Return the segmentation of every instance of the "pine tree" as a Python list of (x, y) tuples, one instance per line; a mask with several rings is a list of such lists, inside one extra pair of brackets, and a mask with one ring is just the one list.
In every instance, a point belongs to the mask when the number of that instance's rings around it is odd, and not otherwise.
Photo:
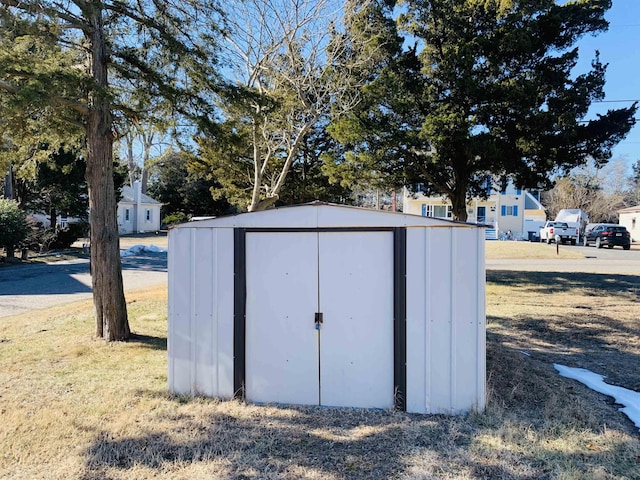
[(0, 57), (0, 88), (2, 92), (3, 124), (11, 141), (7, 148), (9, 152), (26, 139), (33, 146), (33, 134), (41, 137), (54, 149), (74, 138), (85, 144), (86, 176), (88, 188), (93, 293), (96, 321), (96, 336), (112, 341), (129, 339), (130, 331), (123, 289), (116, 212), (117, 195), (114, 187), (113, 146), (119, 118), (134, 118), (144, 113), (137, 106), (131, 89), (144, 89), (144, 95), (166, 99), (176, 113), (188, 114), (202, 126), (212, 117), (212, 104), (207, 96), (218, 87), (215, 71), (215, 41), (219, 34), (217, 23), (221, 16), (216, 4), (206, 0), (183, 0), (176, 2), (73, 0), (66, 2), (0, 0), (0, 37), (6, 54)]

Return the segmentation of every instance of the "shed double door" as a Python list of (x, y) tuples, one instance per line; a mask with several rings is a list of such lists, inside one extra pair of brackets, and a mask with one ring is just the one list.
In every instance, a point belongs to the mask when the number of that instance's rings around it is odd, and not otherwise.
[[(388, 231), (349, 231), (345, 232), (248, 232), (246, 238), (246, 397), (249, 401), (370, 408), (390, 408), (394, 405), (393, 347), (393, 233)], [(316, 325), (317, 313), (321, 313), (322, 323)]]

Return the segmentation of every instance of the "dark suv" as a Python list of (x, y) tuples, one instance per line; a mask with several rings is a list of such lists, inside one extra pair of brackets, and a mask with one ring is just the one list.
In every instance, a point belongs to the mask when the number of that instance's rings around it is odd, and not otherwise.
[(583, 242), (584, 246), (588, 246), (590, 243), (594, 243), (597, 248), (601, 248), (606, 245), (609, 249), (615, 246), (622, 246), (624, 250), (629, 250), (631, 241), (630, 234), (625, 227), (617, 224), (596, 224), (585, 232)]

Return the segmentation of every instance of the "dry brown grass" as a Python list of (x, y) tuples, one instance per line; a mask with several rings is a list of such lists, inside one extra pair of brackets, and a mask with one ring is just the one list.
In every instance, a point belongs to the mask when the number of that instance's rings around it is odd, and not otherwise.
[(513, 241), (486, 241), (485, 244), (486, 259), (545, 259), (584, 258), (584, 255), (577, 252), (568, 245), (559, 245), (557, 249), (555, 243), (548, 244), (541, 242)]
[(93, 323), (89, 301), (1, 320), (0, 335), (0, 478), (33, 479), (211, 479), (312, 479), (639, 479), (640, 435), (609, 399), (555, 373), (551, 362), (590, 368), (631, 389), (640, 381), (637, 279), (628, 277), (559, 275), (554, 287), (541, 287), (535, 274), (490, 273), (488, 287), (488, 371), (490, 396), (487, 411), (459, 417), (410, 415), (396, 412), (246, 405), (239, 402), (171, 396), (166, 391), (166, 288), (152, 289), (128, 294), (131, 323), (138, 336), (128, 343), (106, 344), (91, 337)]

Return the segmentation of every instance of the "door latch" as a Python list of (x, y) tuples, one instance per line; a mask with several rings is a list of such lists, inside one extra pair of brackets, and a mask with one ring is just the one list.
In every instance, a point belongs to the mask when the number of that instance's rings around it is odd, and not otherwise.
[(321, 312), (316, 312), (315, 315), (315, 322), (314, 320), (316, 330), (320, 330), (320, 326), (323, 322), (323, 313)]

